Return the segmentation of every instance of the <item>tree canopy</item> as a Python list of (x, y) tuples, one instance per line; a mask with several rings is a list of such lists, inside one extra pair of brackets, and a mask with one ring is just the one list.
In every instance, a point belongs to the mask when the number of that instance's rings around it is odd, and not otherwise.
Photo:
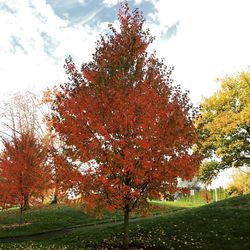
[(3, 142), (4, 149), (0, 157), (0, 204), (15, 205), (20, 204), (21, 211), (29, 207), (29, 199), (33, 196), (38, 197), (42, 195), (43, 191), (49, 187), (50, 183), (50, 170), (46, 164), (47, 156), (46, 146), (45, 148), (36, 137), (33, 132), (26, 132), (11, 139), (4, 139)]
[(212, 96), (203, 100), (201, 107), (201, 114), (196, 122), (199, 134), (199, 139), (200, 143), (199, 148), (201, 152), (207, 159), (203, 166), (201, 173), (202, 177), (210, 178), (217, 175), (221, 170), (232, 167), (250, 166), (250, 149), (249, 145), (250, 141), (250, 72), (246, 71), (234, 76), (228, 76), (223, 79), (220, 79), (221, 84), (221, 88)]
[(244, 168), (242, 169), (234, 169), (234, 173), (231, 180), (228, 184), (227, 187), (227, 191), (229, 195), (235, 195), (233, 196), (246, 194), (250, 193), (250, 169), (248, 168)]
[(197, 138), (193, 120), (195, 112), (186, 93), (182, 92), (179, 86), (174, 86), (171, 79), (172, 67), (166, 67), (162, 61), (158, 60), (155, 53), (148, 55), (146, 51), (153, 38), (149, 36), (149, 30), (143, 30), (144, 19), (142, 15), (137, 9), (131, 12), (126, 2), (121, 5), (118, 17), (120, 22), (120, 31), (110, 25), (111, 32), (99, 40), (91, 62), (83, 64), (81, 70), (77, 69), (71, 57), (66, 60), (66, 71), (69, 76), (70, 81), (54, 91), (52, 120), (54, 128), (64, 142), (68, 160), (75, 164), (75, 168), (72, 168), (70, 184), (74, 183), (75, 188), (81, 195), (85, 205), (94, 210), (111, 209), (122, 209), (124, 213), (124, 248), (128, 250), (128, 226), (129, 214), (137, 208), (145, 207), (148, 199), (158, 198), (162, 195), (167, 196), (177, 190), (177, 178), (192, 179), (198, 166), (200, 158), (191, 149)]
[(44, 113), (41, 103), (37, 95), (31, 91), (26, 91), (24, 93), (20, 92), (17, 92), (12, 95), (8, 96), (0, 103), (0, 136), (4, 138), (13, 138), (25, 133), (31, 131), (37, 135), (41, 140), (45, 133), (45, 127), (43, 123)]
[(18, 92), (8, 97), (1, 102), (0, 119), (0, 134), (2, 150), (0, 158), (0, 201), (1, 205), (7, 204), (8, 206), (20, 204), (21, 209), (25, 209), (29, 207), (30, 202), (30, 198), (41, 198), (45, 189), (51, 184), (48, 166), (47, 162), (48, 158), (48, 137), (47, 139), (44, 132), (45, 126), (42, 121), (44, 117), (43, 110), (41, 103), (37, 95), (30, 91), (23, 92), (25, 93)]

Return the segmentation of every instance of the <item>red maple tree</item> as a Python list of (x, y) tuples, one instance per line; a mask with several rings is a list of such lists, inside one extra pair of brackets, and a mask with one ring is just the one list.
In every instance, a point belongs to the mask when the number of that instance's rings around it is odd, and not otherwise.
[(74, 187), (75, 182), (76, 182), (74, 177), (73, 179), (72, 173), (74, 170), (74, 165), (70, 164), (70, 163), (67, 159), (67, 153), (64, 153), (62, 149), (64, 148), (60, 144), (61, 148), (55, 147), (50, 148), (50, 153), (48, 154), (52, 176), (52, 182), (51, 186), (54, 190), (53, 198), (50, 204), (55, 204), (63, 200), (69, 201), (68, 200), (68, 196), (70, 196), (70, 189)]
[[(124, 249), (128, 249), (128, 232), (129, 214), (137, 208), (146, 203), (148, 199), (159, 198), (160, 194), (166, 196), (177, 191), (177, 177), (188, 180), (192, 178), (199, 164), (199, 157), (193, 153), (191, 149), (197, 138), (194, 126), (192, 122), (195, 112), (189, 101), (187, 93), (182, 93), (181, 88), (172, 84), (171, 76), (172, 68), (167, 68), (162, 61), (157, 59), (155, 53), (148, 56), (146, 51), (153, 38), (149, 36), (148, 30), (143, 30), (144, 17), (137, 9), (131, 12), (126, 1), (121, 6), (118, 16), (120, 23), (120, 30), (118, 31), (111, 25), (111, 34), (102, 37), (97, 43), (97, 47), (91, 62), (83, 65), (80, 73), (70, 57), (66, 61), (66, 70), (69, 76), (70, 82), (63, 85), (54, 93), (53, 110), (53, 127), (67, 146), (71, 161), (75, 163), (76, 168), (73, 174), (75, 182), (75, 189), (81, 193), (84, 204), (91, 209), (122, 209), (124, 213)], [(78, 165), (81, 171), (76, 170)]]
[(4, 149), (0, 157), (0, 204), (9, 206), (14, 205), (20, 205), (21, 220), (23, 210), (29, 208), (29, 201), (31, 197), (39, 197), (48, 187), (50, 183), (50, 170), (46, 163), (47, 155), (46, 147), (43, 146), (32, 132), (26, 131), (20, 135), (12, 138), (11, 140), (4, 139), (3, 142)]

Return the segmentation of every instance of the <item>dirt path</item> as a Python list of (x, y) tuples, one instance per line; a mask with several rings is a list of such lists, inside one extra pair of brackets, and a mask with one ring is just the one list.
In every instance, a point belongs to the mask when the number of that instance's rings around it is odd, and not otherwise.
[[(47, 232), (37, 233), (30, 235), (4, 237), (0, 237), (0, 243), (20, 242), (25, 241), (31, 241), (49, 239), (60, 237), (68, 233), (79, 231), (86, 228), (90, 229), (97, 228), (109, 227), (110, 226), (123, 224), (123, 221), (118, 221), (114, 222), (108, 222), (96, 224), (84, 224), (66, 228), (48, 231)], [(131, 221), (132, 222), (143, 220), (145, 220), (145, 218), (132, 218)], [(157, 215), (156, 217), (163, 216), (161, 215)]]

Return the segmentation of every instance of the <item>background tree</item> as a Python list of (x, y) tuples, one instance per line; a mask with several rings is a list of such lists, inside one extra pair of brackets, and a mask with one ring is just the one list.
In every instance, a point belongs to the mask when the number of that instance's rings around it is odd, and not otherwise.
[(54, 136), (49, 137), (51, 141), (50, 148), (48, 154), (49, 163), (51, 171), (52, 177), (52, 184), (49, 186), (54, 190), (53, 192), (53, 196), (50, 202), (50, 204), (56, 204), (65, 198), (68, 199), (69, 190), (71, 189), (73, 185), (71, 181), (71, 172), (72, 164), (68, 161), (67, 154), (64, 149), (64, 147), (63, 143)]
[[(33, 134), (35, 137), (37, 142), (42, 145), (43, 148), (46, 148), (48, 155), (46, 156), (51, 156), (50, 162), (47, 163), (52, 163), (53, 141), (52, 136), (50, 132), (50, 128), (49, 124), (46, 124), (46, 118), (50, 113), (49, 106), (37, 95), (31, 91), (27, 91), (23, 93), (19, 92), (12, 95), (7, 98), (1, 103), (0, 110), (0, 135), (3, 139), (4, 142), (9, 141), (15, 141), (20, 138), (28, 134)], [(54, 182), (54, 186), (56, 186), (56, 180), (57, 179), (53, 178)], [(54, 164), (50, 164), (51, 169), (53, 169)], [(51, 179), (46, 180), (51, 184)], [(47, 157), (48, 162), (50, 157)], [(52, 185), (50, 185), (50, 188), (53, 188)], [(26, 208), (29, 207), (25, 205)]]
[(216, 161), (212, 160), (204, 160), (201, 165), (197, 174), (197, 178), (203, 185), (204, 183), (205, 189), (205, 193), (204, 195), (206, 203), (210, 202), (209, 201), (208, 185), (212, 185), (211, 184), (213, 180), (216, 176), (216, 174), (214, 171), (216, 168), (218, 163)]
[(48, 188), (50, 177), (50, 171), (46, 164), (47, 154), (47, 149), (43, 146), (32, 132), (26, 132), (10, 140), (3, 140), (4, 149), (1, 155), (0, 162), (0, 183), (1, 187), (0, 194), (0, 202), (3, 204), (15, 205), (19, 204), (21, 215), (23, 211), (29, 207), (29, 201), (30, 197), (37, 197), (41, 195), (44, 190)]
[(44, 121), (46, 124), (46, 131), (44, 140), (48, 148), (48, 161), (51, 169), (53, 186), (52, 184), (51, 187), (53, 190), (53, 197), (49, 204), (55, 204), (59, 202), (61, 197), (63, 199), (68, 191), (69, 188), (71, 188), (70, 181), (70, 174), (69, 172), (71, 168), (71, 164), (67, 159), (67, 151), (66, 153), (64, 142), (60, 139), (58, 135), (53, 128), (51, 111), (51, 107), (50, 105), (52, 101), (53, 94), (49, 88), (43, 94), (42, 102), (46, 107), (46, 115)]
[(130, 12), (126, 1), (121, 7), (119, 13), (120, 31), (115, 30), (111, 25), (111, 33), (100, 39), (97, 43), (97, 47), (91, 62), (83, 65), (80, 73), (76, 68), (71, 58), (66, 60), (66, 68), (70, 81), (55, 92), (53, 107), (53, 127), (67, 146), (67, 153), (75, 167), (70, 175), (73, 181), (75, 189), (80, 193), (85, 205), (92, 210), (99, 211), (105, 209), (122, 209), (124, 213), (124, 249), (128, 249), (128, 230), (129, 214), (136, 209), (145, 208), (148, 199), (159, 198), (161, 194), (167, 196), (177, 190), (177, 178), (188, 179), (192, 178), (197, 168), (199, 157), (193, 154), (191, 149), (196, 140), (195, 128), (192, 123), (195, 112), (190, 103), (186, 93), (182, 93), (179, 87), (174, 87), (170, 78), (172, 68), (165, 67), (162, 61), (158, 60), (154, 54), (148, 56), (146, 50), (152, 39), (147, 31), (143, 30), (144, 19), (138, 10)]
[(209, 178), (216, 176), (221, 170), (232, 167), (250, 166), (250, 148), (249, 146), (250, 136), (250, 71), (240, 73), (236, 76), (229, 76), (221, 80), (221, 88), (214, 95), (209, 98), (204, 99), (201, 105), (201, 115), (196, 121), (199, 133), (199, 139), (200, 143), (199, 148), (202, 154), (208, 159), (212, 160), (211, 164), (207, 161), (202, 170), (205, 175)]
[(33, 131), (38, 137), (42, 138), (44, 135), (45, 125), (43, 122), (45, 112), (42, 107), (40, 99), (37, 95), (30, 91), (23, 92), (25, 93), (18, 92), (14, 94), (3, 100), (0, 106), (0, 136), (5, 137), (14, 138), (28, 131)]
[(242, 195), (250, 193), (250, 170), (245, 168), (244, 170), (238, 169), (234, 169), (234, 172), (232, 176), (232, 180), (228, 183), (227, 187), (227, 191), (229, 195), (234, 195), (232, 196), (238, 195)]

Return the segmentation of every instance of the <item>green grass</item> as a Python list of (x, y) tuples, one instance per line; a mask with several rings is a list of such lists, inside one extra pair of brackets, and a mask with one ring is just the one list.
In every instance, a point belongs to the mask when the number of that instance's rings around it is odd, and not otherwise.
[(33, 208), (24, 212), (23, 217), (23, 224), (21, 227), (19, 224), (20, 219), (19, 214), (19, 209), (12, 209), (5, 211), (0, 211), (0, 237), (12, 236), (21, 235), (29, 235), (31, 234), (45, 232), (53, 230), (60, 229), (67, 227), (72, 227), (81, 224), (88, 224), (114, 221), (123, 217), (117, 213), (104, 214), (102, 218), (98, 219), (93, 215), (89, 215), (83, 212), (83, 209), (80, 208), (61, 205), (53, 205), (49, 206), (46, 206), (42, 208)]
[[(239, 197), (233, 198), (215, 203), (195, 208), (176, 211), (160, 217), (148, 218), (138, 221), (131, 221), (130, 226), (130, 236), (131, 244), (134, 249), (200, 249), (215, 250), (219, 249), (232, 250), (246, 250), (250, 249), (250, 195), (247, 195)], [(72, 232), (54, 239), (43, 241), (39, 241), (2, 244), (2, 249), (98, 249), (120, 249), (122, 238), (122, 225), (113, 225), (111, 226), (99, 226), (99, 228), (83, 228), (78, 231)]]
[(175, 209), (178, 210), (188, 208), (198, 207), (206, 204), (204, 203), (206, 202), (194, 202), (184, 201), (180, 201), (176, 200), (178, 201), (150, 201), (154, 204), (157, 205), (164, 206), (169, 209), (177, 208)]
[[(41, 208), (33, 208), (24, 212), (23, 217), (23, 223), (20, 227), (19, 223), (20, 219), (19, 209), (17, 208), (0, 211), (0, 237), (14, 236), (21, 235), (28, 235), (36, 233), (40, 233), (63, 228), (72, 227), (82, 224), (96, 224), (107, 222), (111, 222), (124, 219), (121, 213), (107, 213), (103, 214), (101, 219), (97, 219), (96, 216), (92, 215), (86, 214), (81, 207), (72, 206), (56, 205), (51, 205), (49, 206), (45, 206)], [(153, 201), (152, 203), (155, 207), (154, 215), (158, 215), (162, 213), (166, 213), (178, 210), (183, 209), (190, 206), (187, 202), (186, 206), (185, 203), (178, 204), (171, 202), (165, 202)], [(136, 214), (131, 217), (139, 217)]]

